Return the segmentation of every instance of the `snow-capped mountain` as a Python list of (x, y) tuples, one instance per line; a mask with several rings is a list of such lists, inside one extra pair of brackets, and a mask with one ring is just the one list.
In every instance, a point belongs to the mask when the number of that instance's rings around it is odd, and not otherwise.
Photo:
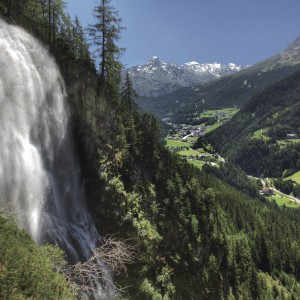
[(181, 65), (166, 62), (161, 60), (156, 56), (153, 56), (146, 64), (132, 67), (126, 70), (130, 73), (134, 86), (140, 96), (150, 97), (154, 97), (170, 93), (182, 87), (192, 86), (193, 85), (206, 82), (213, 79), (239, 71), (245, 67), (231, 63), (227, 65), (216, 63), (210, 63), (202, 64), (194, 61), (185, 63)]

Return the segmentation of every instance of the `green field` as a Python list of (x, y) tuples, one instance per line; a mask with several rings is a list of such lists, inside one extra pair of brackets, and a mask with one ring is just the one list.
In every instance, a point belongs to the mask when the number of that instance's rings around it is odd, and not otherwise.
[(214, 130), (224, 124), (222, 123), (224, 122), (218, 122), (220, 123), (215, 123), (215, 124), (206, 128), (204, 132), (207, 133), (208, 133)]
[[(228, 118), (230, 118), (239, 111), (239, 109), (230, 107), (232, 108), (226, 108), (218, 110), (207, 110), (201, 113), (200, 118), (207, 118), (219, 116), (220, 120)], [(220, 116), (218, 115), (221, 114), (226, 114), (226, 116)]]
[(198, 137), (189, 137), (188, 136), (187, 141), (192, 143), (193, 142), (197, 141), (198, 139)]
[(202, 169), (203, 165), (204, 167), (205, 162), (196, 160), (189, 160), (187, 161), (200, 169)]
[(275, 200), (275, 201), (279, 206), (283, 206), (285, 205), (287, 207), (299, 208), (300, 206), (300, 204), (286, 197), (282, 197), (278, 195), (270, 197), (266, 198), (271, 201)]
[(194, 155), (196, 156), (200, 154), (198, 151), (191, 149), (187, 149), (189, 150), (179, 151), (178, 150), (178, 154), (181, 156), (190, 156)]
[(264, 139), (262, 140), (267, 141), (271, 139), (271, 138), (265, 135), (264, 133), (266, 132), (267, 128), (263, 129), (260, 129), (256, 131), (252, 134), (252, 138), (255, 139)]
[[(169, 147), (186, 147), (189, 149), (185, 150), (179, 151), (176, 153), (182, 157), (195, 156), (204, 156), (210, 160), (212, 159), (214, 161), (216, 162), (210, 163), (213, 164), (211, 165), (216, 164), (218, 168), (220, 161), (218, 158), (214, 159), (212, 158), (211, 154), (210, 154), (203, 149), (205, 148), (199, 148), (195, 150), (190, 148), (192, 145), (192, 143), (188, 143), (180, 141), (176, 141), (168, 139), (165, 139), (167, 143), (166, 146)], [(201, 169), (206, 162), (201, 160), (202, 161), (196, 160), (188, 160), (188, 162), (196, 166)], [(208, 147), (211, 148), (210, 144)]]
[(205, 151), (204, 148), (197, 148), (199, 149), (194, 149), (202, 155), (205, 155), (203, 154), (208, 155), (208, 152)]
[(217, 122), (213, 125), (208, 127), (205, 131), (205, 133), (208, 133), (214, 130), (219, 127), (232, 118), (234, 114), (235, 114), (240, 110), (234, 107), (230, 107), (228, 108), (212, 110), (206, 110), (200, 113), (195, 111), (193, 120), (200, 120), (204, 118), (217, 118)]
[(300, 208), (300, 204), (296, 202), (291, 199), (286, 195), (278, 191), (275, 191), (275, 195), (273, 196), (267, 197), (268, 200), (272, 201), (274, 200), (279, 206), (283, 206), (295, 208)]
[(297, 172), (291, 176), (285, 179), (290, 179), (294, 181), (299, 184), (300, 184), (300, 171)]
[(191, 143), (184, 142), (175, 140), (166, 139), (166, 144), (167, 142), (166, 146), (169, 147), (191, 147)]

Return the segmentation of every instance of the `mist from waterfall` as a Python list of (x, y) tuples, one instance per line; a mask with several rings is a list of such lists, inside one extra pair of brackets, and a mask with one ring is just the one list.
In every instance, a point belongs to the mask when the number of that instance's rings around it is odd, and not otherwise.
[[(36, 243), (40, 244), (49, 241), (59, 244), (67, 253), (70, 260), (74, 263), (80, 260), (89, 258), (88, 249), (95, 249), (98, 233), (87, 209), (84, 189), (80, 177), (80, 169), (78, 160), (75, 154), (69, 122), (69, 113), (64, 90), (64, 81), (53, 59), (39, 42), (21, 28), (7, 24), (0, 18), (0, 177), (0, 200), (5, 199), (17, 214), (21, 227), (27, 229)], [(98, 296), (108, 295), (112, 292), (109, 285), (100, 287)]]

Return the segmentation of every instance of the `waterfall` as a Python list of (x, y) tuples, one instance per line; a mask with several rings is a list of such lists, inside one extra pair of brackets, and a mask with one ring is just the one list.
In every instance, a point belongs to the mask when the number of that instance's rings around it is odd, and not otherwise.
[[(95, 249), (98, 236), (97, 231), (87, 209), (84, 189), (80, 177), (80, 168), (78, 160), (75, 155), (74, 148), (69, 122), (69, 111), (67, 105), (63, 79), (54, 60), (42, 46), (39, 42), (21, 28), (7, 24), (0, 18), (0, 177), (0, 201), (4, 196), (16, 213), (21, 227), (27, 229), (36, 243), (40, 244), (49, 240), (60, 245), (67, 253), (70, 260), (74, 263), (80, 260), (88, 259), (88, 249)], [(112, 292), (109, 286), (99, 286), (98, 297), (110, 296)]]

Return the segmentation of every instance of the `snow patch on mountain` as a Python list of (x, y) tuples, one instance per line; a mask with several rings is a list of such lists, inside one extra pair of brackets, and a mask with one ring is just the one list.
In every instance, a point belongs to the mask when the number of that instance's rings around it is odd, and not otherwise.
[(170, 93), (182, 87), (185, 87), (207, 82), (207, 81), (218, 78), (222, 76), (228, 75), (246, 68), (244, 66), (240, 66), (233, 63), (223, 64), (215, 62), (213, 63), (199, 63), (195, 61), (187, 62), (181, 65), (174, 63), (166, 62), (162, 60), (157, 56), (153, 56), (146, 64), (132, 67), (126, 70), (131, 75), (134, 86), (140, 96), (150, 97), (154, 97)]

